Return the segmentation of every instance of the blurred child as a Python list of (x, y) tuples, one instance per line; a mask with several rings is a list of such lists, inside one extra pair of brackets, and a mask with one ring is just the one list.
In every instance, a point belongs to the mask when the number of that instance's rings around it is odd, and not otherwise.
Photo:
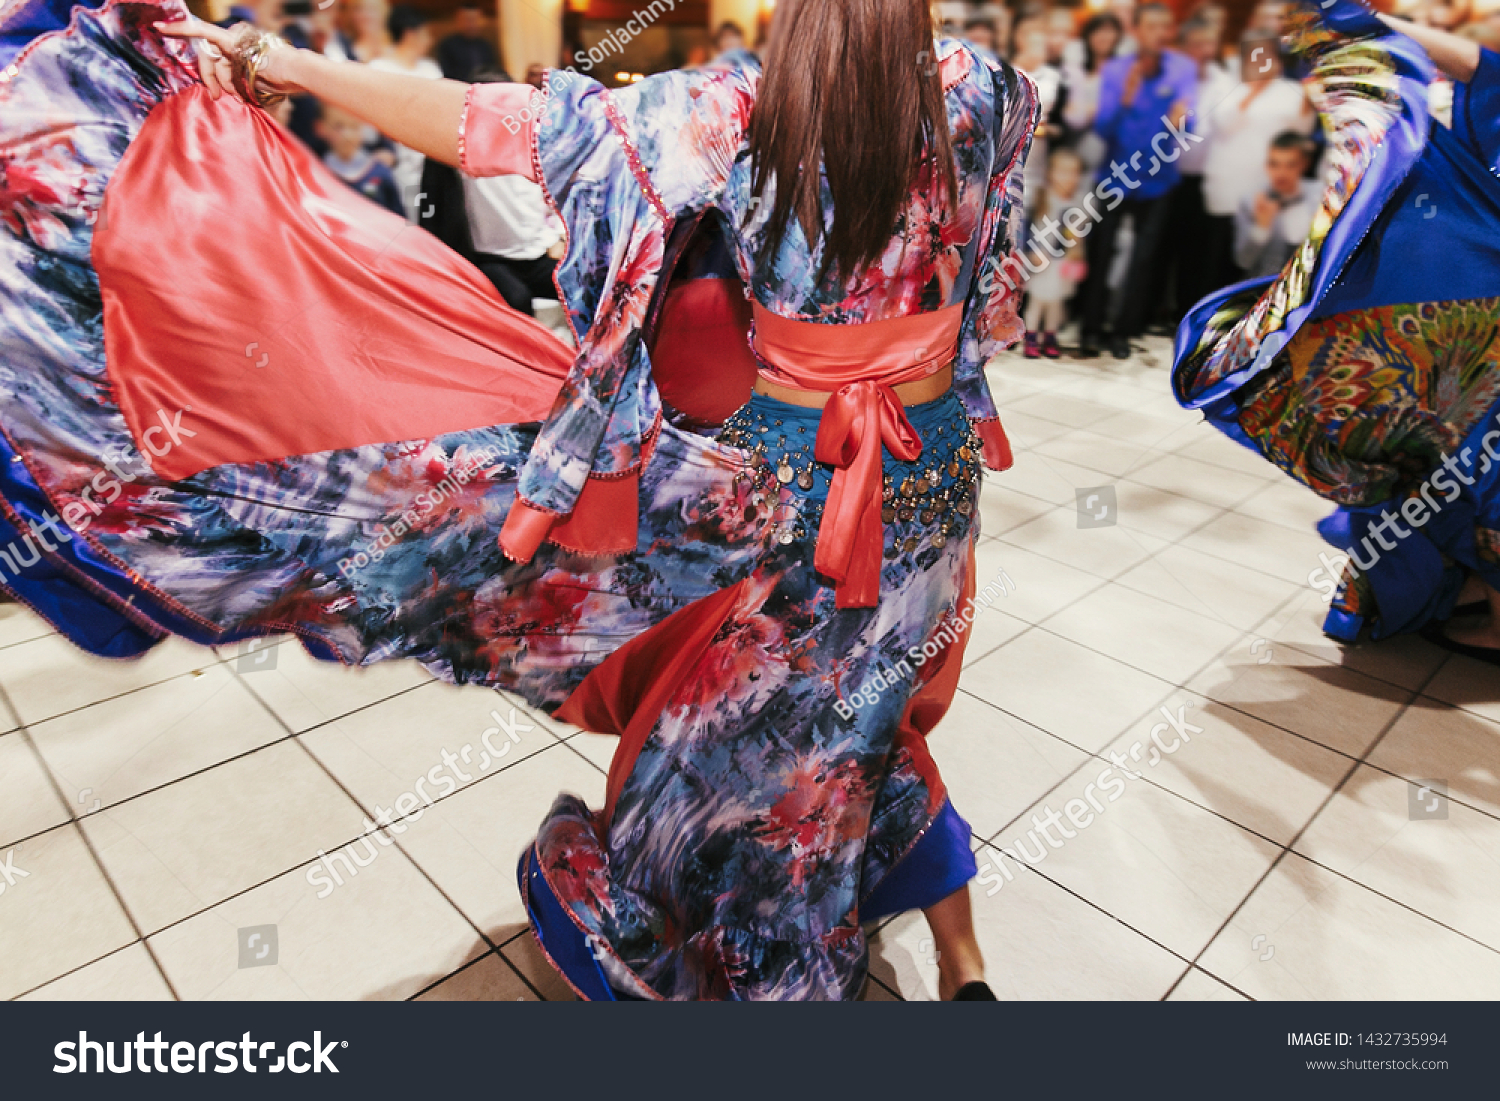
[(1304, 177), (1311, 155), (1311, 141), (1298, 131), (1285, 131), (1271, 141), (1266, 160), (1267, 188), (1243, 200), (1237, 212), (1235, 226), (1235, 261), (1245, 278), (1259, 278), (1277, 274), (1302, 244), (1309, 231), (1321, 197), (1321, 183)]
[(1034, 134), (1030, 152), (1023, 168), (1027, 211), (1033, 211), (1039, 193), (1046, 187), (1049, 123), (1059, 99), (1062, 79), (1060, 71), (1048, 61), (1048, 30), (1046, 16), (1039, 10), (1023, 15), (1015, 24), (1012, 42), (1011, 64), (1031, 78), (1036, 86), (1041, 109), (1041, 122)]
[(1063, 147), (1052, 152), (1049, 159), (1047, 180), (1033, 213), (1031, 252), (1034, 258), (1048, 262), (1025, 283), (1028, 300), (1025, 311), (1026, 331), (1024, 352), (1025, 358), (1058, 358), (1061, 354), (1056, 335), (1066, 320), (1066, 305), (1086, 273), (1085, 248), (1080, 237), (1064, 228), (1066, 217), (1084, 199), (1084, 165), (1081, 157), (1071, 148)]
[(363, 144), (364, 124), (353, 115), (330, 105), (324, 105), (316, 125), (318, 134), (330, 149), (323, 159), (325, 165), (351, 187), (394, 213), (405, 217), (400, 191), (390, 168), (366, 151)]

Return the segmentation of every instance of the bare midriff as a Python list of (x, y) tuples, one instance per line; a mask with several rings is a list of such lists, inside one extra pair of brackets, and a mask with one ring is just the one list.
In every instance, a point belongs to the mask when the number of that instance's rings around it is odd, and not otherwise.
[[(939, 369), (936, 373), (918, 381), (898, 384), (891, 388), (903, 406), (911, 406), (935, 400), (941, 397), (952, 387), (953, 369), (950, 364)], [(833, 396), (831, 392), (801, 390), (773, 381), (762, 375), (757, 378), (754, 387), (755, 392), (791, 404), (814, 408), (824, 408)]]
[(923, 443), (905, 415), (905, 407), (935, 400), (950, 390), (963, 313), (962, 304), (933, 312), (858, 324), (825, 324), (781, 317), (755, 303), (753, 347), (760, 365), (755, 388), (758, 393), (790, 403), (824, 410), (813, 450), (817, 461), (835, 467), (815, 548), (815, 568), (835, 581), (838, 607), (869, 607), (878, 604), (883, 542), (881, 512), (883, 452), (910, 463), (920, 458)]

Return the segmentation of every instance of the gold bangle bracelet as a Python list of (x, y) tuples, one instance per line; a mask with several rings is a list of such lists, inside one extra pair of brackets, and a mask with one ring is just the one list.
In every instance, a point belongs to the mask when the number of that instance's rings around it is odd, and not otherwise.
[(285, 98), (283, 94), (263, 95), (258, 86), (258, 79), (272, 51), (286, 44), (278, 35), (247, 26), (239, 32), (231, 67), (236, 90), (247, 102), (264, 109)]

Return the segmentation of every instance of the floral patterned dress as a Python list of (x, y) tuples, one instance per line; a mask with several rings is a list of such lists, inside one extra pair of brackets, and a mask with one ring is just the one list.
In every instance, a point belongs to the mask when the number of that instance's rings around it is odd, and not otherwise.
[[(551, 73), (533, 132), (534, 171), (570, 234), (556, 282), (580, 349), (560, 370), (551, 407), (532, 418), (220, 463), (176, 477), (125, 399), (140, 392), (122, 322), (164, 309), (204, 348), (201, 369), (212, 376), (226, 355), (252, 376), (268, 324), (283, 347), (352, 327), (362, 354), (384, 354), (367, 332), (430, 321), (477, 286), (466, 265), (413, 238), (360, 252), (388, 216), (326, 183), (321, 167), (254, 111), (203, 96), (185, 46), (159, 38), (151, 24), (181, 15), (176, 4), (109, 1), (98, 8), (35, 0), (0, 32), (0, 368), (0, 580), (82, 647), (103, 656), (132, 657), (173, 633), (210, 643), (290, 630), (317, 656), (354, 665), (410, 657), (452, 682), (497, 686), (621, 738), (602, 811), (562, 796), (522, 858), (521, 883), (544, 947), (580, 993), (599, 998), (851, 998), (862, 987), (867, 955), (861, 920), (944, 897), (974, 873), (967, 829), (949, 803), (924, 741), (955, 691), (965, 629), (994, 586), (973, 574), (979, 466), (994, 455), (999, 423), (982, 372), (988, 357), (1019, 335), (1013, 290), (985, 274), (1012, 250), (1020, 206), (1020, 172), (1037, 112), (1030, 82), (950, 41), (938, 47), (960, 189), (950, 207), (927, 165), (883, 259), (846, 286), (816, 279), (820, 257), (794, 228), (779, 253), (756, 262), (765, 219), (751, 214), (745, 132), (760, 73), (749, 54), (609, 92), (574, 73)], [(922, 446), (914, 459), (885, 458), (884, 554), (877, 606), (839, 609), (811, 551), (831, 473), (811, 457), (818, 412), (755, 397), (723, 425), (706, 428), (665, 405), (652, 373), (664, 303), (684, 255), (706, 234), (726, 243), (736, 277), (760, 305), (786, 317), (844, 326), (959, 306), (963, 317), (952, 392), (906, 412)], [(277, 203), (277, 231), (316, 258), (378, 272), (370, 301), (309, 312), (305, 303), (249, 327), (237, 310), (195, 323), (190, 306), (139, 290), (191, 270), (205, 282), (260, 278), (208, 183), (229, 174)], [(564, 519), (623, 489), (629, 498), (628, 541), (602, 552), (556, 532), (523, 555), (506, 555), (499, 536), (513, 510)], [(109, 233), (130, 231), (132, 182), (149, 170), (182, 182), (155, 255), (109, 246)], [(493, 297), (475, 347), (536, 339)], [(297, 377), (337, 383), (355, 364), (291, 353)], [(507, 126), (473, 95), (464, 122), (466, 159), (485, 128)], [(184, 425), (212, 440), (230, 418), (198, 410)], [(201, 124), (230, 139), (196, 147), (187, 128)], [(360, 233), (330, 234), (328, 209)], [(340, 409), (312, 412), (336, 436)]]
[(1456, 86), (1451, 128), (1428, 119), (1432, 65), (1417, 43), (1388, 29), (1353, 0), (1338, 0), (1299, 12), (1295, 37), (1314, 62), (1312, 85), (1329, 136), (1328, 183), (1308, 238), (1277, 277), (1226, 289), (1197, 305), (1180, 330), (1174, 384), (1180, 401), (1339, 507), (1318, 529), (1343, 557), (1309, 564), (1309, 581), (1332, 600), (1325, 631), (1345, 641), (1417, 630), (1450, 612), (1466, 570), (1500, 586), (1500, 310), (1500, 254), (1491, 243), (1500, 213), (1500, 58), (1486, 49), (1472, 81)]

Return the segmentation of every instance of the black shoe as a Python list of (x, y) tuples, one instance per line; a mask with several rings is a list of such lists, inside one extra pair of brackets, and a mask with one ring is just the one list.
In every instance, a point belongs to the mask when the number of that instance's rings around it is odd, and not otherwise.
[(1128, 338), (1121, 336), (1116, 336), (1111, 341), (1111, 351), (1114, 358), (1121, 360), (1129, 359), (1132, 353), (1130, 342)]
[(1094, 334), (1085, 333), (1081, 336), (1076, 358), (1096, 358), (1100, 355), (1099, 338)]
[(954, 994), (953, 1001), (994, 1001), (998, 1000), (984, 981), (974, 981), (964, 985)]
[(1459, 642), (1447, 636), (1442, 623), (1431, 622), (1419, 631), (1419, 636), (1443, 649), (1480, 662), (1500, 667), (1500, 649), (1473, 646)]

